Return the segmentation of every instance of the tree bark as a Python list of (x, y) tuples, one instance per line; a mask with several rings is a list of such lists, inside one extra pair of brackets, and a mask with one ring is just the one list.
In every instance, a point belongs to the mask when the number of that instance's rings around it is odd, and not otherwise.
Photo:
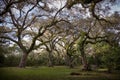
[(66, 55), (66, 64), (69, 68), (73, 68), (72, 67), (70, 59), (70, 56)]
[(66, 65), (70, 68), (74, 68), (72, 57), (72, 56), (67, 49), (66, 56)]
[(108, 71), (106, 72), (111, 73), (112, 73), (113, 66), (111, 65), (107, 65)]
[(28, 54), (27, 53), (23, 53), (23, 54), (20, 61), (19, 66), (19, 68), (25, 68), (26, 67), (26, 63)]
[(79, 51), (81, 51), (81, 55), (83, 67), (82, 70), (85, 71), (90, 71), (91, 70), (89, 64), (88, 64), (86, 56), (83, 48)]
[(70, 63), (69, 61), (69, 67), (72, 68), (74, 68), (73, 61), (71, 57), (69, 58), (70, 60), (69, 59)]
[(48, 65), (49, 67), (53, 67), (53, 60), (52, 51), (50, 51), (48, 56), (49, 58)]
[(83, 66), (82, 70), (87, 71), (91, 70), (90, 69), (85, 56), (84, 54), (82, 57), (82, 62)]

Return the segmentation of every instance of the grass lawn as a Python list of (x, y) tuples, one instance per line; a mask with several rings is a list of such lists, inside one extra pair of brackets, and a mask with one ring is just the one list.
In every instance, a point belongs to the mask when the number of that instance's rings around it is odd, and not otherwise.
[[(24, 69), (22, 69), (14, 67), (10, 67), (0, 68), (0, 80), (120, 80), (119, 74), (120, 72), (116, 72), (109, 74), (104, 72), (98, 71), (100, 72), (91, 71), (93, 72), (84, 72), (80, 71), (80, 69), (79, 68), (71, 69), (70, 69), (66, 67), (61, 66), (57, 66), (53, 68), (45, 67), (40, 67), (36, 68), (32, 67), (28, 67)], [(81, 75), (70, 75), (71, 72), (76, 72), (80, 74)]]

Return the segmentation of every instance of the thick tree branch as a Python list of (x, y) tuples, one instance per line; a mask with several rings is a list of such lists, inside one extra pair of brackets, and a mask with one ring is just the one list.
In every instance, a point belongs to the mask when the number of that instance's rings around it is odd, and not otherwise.
[[(58, 23), (59, 22), (63, 21), (61, 19), (60, 21), (56, 21), (52, 22), (49, 24), (45, 26), (42, 26), (39, 30), (38, 34), (33, 38), (32, 43), (29, 49), (28, 48), (28, 53), (32, 51), (35, 45), (37, 39), (44, 34), (48, 27), (50, 27)], [(44, 30), (41, 29), (45, 28), (44, 29)], [(42, 31), (42, 32), (41, 33), (41, 31)]]
[(25, 0), (20, 0), (16, 1), (13, 1), (7, 4), (6, 5), (5, 9), (1, 12), (0, 11), (0, 16), (2, 16), (7, 13), (12, 5), (15, 4), (23, 2)]
[(15, 40), (9, 37), (5, 36), (0, 36), (1, 39), (6, 39), (11, 41), (17, 44), (19, 43)]

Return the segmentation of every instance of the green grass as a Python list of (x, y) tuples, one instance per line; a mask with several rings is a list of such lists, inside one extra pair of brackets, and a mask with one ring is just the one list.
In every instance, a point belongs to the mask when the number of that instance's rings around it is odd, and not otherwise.
[[(120, 72), (110, 74), (103, 72), (83, 72), (79, 70), (81, 69), (77, 68), (73, 69), (69, 69), (68, 67), (58, 66), (53, 68), (45, 67), (37, 67), (39, 68), (28, 67), (24, 69), (22, 69), (14, 67), (10, 67), (0, 68), (0, 80), (120, 80), (119, 75)], [(81, 74), (79, 75), (70, 75), (71, 72), (76, 72)]]

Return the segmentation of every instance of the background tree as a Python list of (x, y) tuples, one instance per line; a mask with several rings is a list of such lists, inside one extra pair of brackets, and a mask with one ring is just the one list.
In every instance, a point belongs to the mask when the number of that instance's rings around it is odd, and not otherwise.
[[(39, 25), (33, 25), (38, 22), (40, 22), (37, 20), (39, 20), (45, 15), (41, 15), (45, 12), (42, 13), (43, 9), (43, 6), (45, 6), (45, 5), (41, 6), (39, 3), (41, 2), (37, 0), (35, 1), (29, 1), (24, 3), (26, 4), (22, 4), (22, 2), (20, 7), (20, 4), (15, 6), (15, 4), (11, 9), (10, 7), (8, 17), (6, 21), (9, 25), (9, 28), (8, 25), (5, 26), (11, 30), (7, 36), (1, 36), (0, 38), (3, 38), (11, 41), (17, 44), (23, 52), (23, 54), (20, 62), (19, 67), (25, 67), (28, 54), (35, 48), (37, 39), (41, 36), (43, 35), (47, 28), (52, 26), (61, 21), (62, 20), (57, 20), (55, 19), (58, 13), (61, 9), (56, 12), (56, 14), (52, 16), (49, 14), (52, 14), (50, 13), (45, 10), (47, 16), (48, 13), (50, 16), (48, 16), (47, 19), (50, 17), (51, 18), (50, 22), (47, 22), (47, 24), (42, 24), (42, 23)], [(29, 40), (30, 38), (31, 42), (29, 46), (25, 45), (29, 43), (25, 43), (25, 39)], [(35, 10), (38, 11), (42, 10), (41, 11), (42, 14), (37, 13), (36, 15)], [(36, 33), (35, 35), (31, 33), (33, 30), (37, 32)], [(34, 26), (37, 26), (38, 28), (38, 30), (35, 29)], [(31, 7), (29, 8), (27, 8), (26, 5), (29, 6)], [(18, 11), (16, 14), (15, 11)], [(42, 9), (40, 9), (41, 7)], [(8, 21), (9, 20), (11, 21)]]
[(38, 39), (40, 41), (45, 44), (44, 45), (45, 48), (42, 49), (45, 49), (48, 53), (48, 65), (49, 67), (53, 67), (54, 63), (54, 58), (57, 45), (58, 41), (61, 39), (59, 35), (59, 33), (62, 33), (60, 31), (56, 29), (56, 26), (51, 27), (53, 28), (48, 28), (45, 33), (42, 37)]

